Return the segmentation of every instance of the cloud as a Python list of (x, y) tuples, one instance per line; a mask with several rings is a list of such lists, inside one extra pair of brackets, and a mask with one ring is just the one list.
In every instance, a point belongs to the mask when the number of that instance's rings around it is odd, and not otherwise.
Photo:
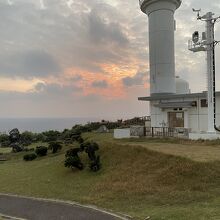
[(82, 91), (82, 89), (80, 87), (72, 85), (66, 86), (68, 85), (62, 85), (55, 83), (47, 83), (49, 84), (43, 83), (37, 83), (34, 88), (35, 89), (30, 92), (41, 94), (43, 96), (60, 96), (58, 97), (67, 96), (65, 95), (70, 96), (77, 93)]
[[(117, 63), (123, 60), (128, 62), (132, 54), (128, 51), (130, 41), (127, 32), (126, 24), (117, 21), (120, 15), (117, 8), (100, 2), (96, 0), (92, 1), (82, 1), (46, 0), (42, 1), (26, 0), (14, 1), (13, 5), (8, 6), (7, 2), (0, 2), (0, 12), (1, 16), (0, 25), (0, 29), (4, 30), (0, 37), (0, 42), (2, 42), (0, 54), (0, 59), (6, 60), (10, 59), (12, 55), (20, 54), (24, 51), (45, 51), (52, 56), (57, 63), (64, 68), (76, 67), (93, 72), (103, 72), (102, 63)], [(0, 69), (0, 74), (5, 74)], [(44, 10), (42, 10), (42, 2), (44, 6)]]
[(45, 83), (37, 83), (34, 88), (37, 92), (41, 92), (45, 90), (46, 86)]
[(73, 82), (77, 82), (82, 80), (82, 76), (78, 74), (76, 75), (70, 78), (72, 79), (69, 79), (73, 81)]
[(125, 87), (126, 86), (130, 87), (133, 86), (137, 86), (144, 85), (145, 79), (147, 75), (147, 73), (145, 72), (138, 72), (137, 74), (132, 77), (126, 77), (122, 79), (122, 81)]
[(61, 68), (57, 61), (54, 58), (54, 57), (46, 52), (42, 51), (35, 50), (31, 50), (29, 51), (22, 51), (19, 53), (11, 54), (7, 56), (2, 56), (0, 60), (0, 75), (10, 77), (21, 77), (26, 78), (41, 77), (45, 77), (49, 75), (55, 75), (61, 72)]
[(114, 22), (106, 21), (107, 19), (101, 17), (97, 12), (97, 10), (92, 10), (88, 17), (89, 21), (89, 35), (92, 42), (100, 44), (104, 43), (105, 44), (117, 44), (117, 46), (124, 46), (129, 43), (129, 41), (126, 35), (122, 32), (123, 28), (123, 27), (120, 26), (119, 23)]
[(8, 5), (12, 5), (13, 4), (11, 0), (7, 0), (8, 4)]
[(99, 81), (95, 81), (92, 83), (92, 87), (97, 88), (107, 88), (108, 86), (108, 85), (107, 81), (103, 80)]

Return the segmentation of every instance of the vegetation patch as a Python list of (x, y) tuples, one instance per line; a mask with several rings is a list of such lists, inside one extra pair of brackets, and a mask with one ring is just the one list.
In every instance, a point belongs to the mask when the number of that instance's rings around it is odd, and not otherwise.
[(53, 154), (56, 153), (62, 149), (62, 147), (61, 143), (57, 142), (50, 142), (49, 145), (48, 149), (49, 149), (50, 151), (51, 149)]
[(37, 158), (37, 154), (33, 153), (29, 154), (27, 154), (23, 156), (23, 160), (28, 161), (32, 161), (36, 159)]
[[(79, 146), (78, 144), (64, 146), (61, 152), (55, 156), (49, 155), (40, 159), (27, 164), (20, 159), (23, 153), (19, 153), (9, 161), (0, 165), (0, 175), (5, 177), (0, 180), (0, 186), (1, 192), (48, 198), (53, 198), (76, 201), (86, 204), (91, 204), (118, 212), (126, 213), (135, 217), (135, 219), (143, 219), (149, 215), (153, 219), (181, 220), (190, 219), (212, 219), (216, 220), (220, 219), (219, 207), (220, 199), (220, 162), (197, 162), (181, 157), (169, 155), (149, 150), (145, 148), (115, 141), (108, 141), (108, 134), (102, 141), (100, 137), (93, 134), (94, 139), (98, 141), (100, 154), (102, 159), (102, 169), (95, 173), (90, 171), (88, 166), (82, 171), (65, 169), (64, 165), (65, 155), (65, 151), (73, 148)], [(88, 164), (88, 156), (84, 153), (80, 158), (83, 164)], [(93, 135), (88, 133), (86, 139), (91, 139)]]
[(38, 156), (42, 156), (40, 157), (45, 156), (47, 155), (48, 148), (44, 146), (39, 146), (37, 147), (36, 148), (35, 152)]

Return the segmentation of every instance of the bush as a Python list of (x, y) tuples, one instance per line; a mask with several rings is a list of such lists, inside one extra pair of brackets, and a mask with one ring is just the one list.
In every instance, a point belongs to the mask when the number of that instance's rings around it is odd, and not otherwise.
[(48, 149), (52, 150), (53, 155), (55, 153), (56, 153), (62, 149), (62, 145), (58, 142), (51, 142), (49, 145)]
[(48, 148), (44, 146), (38, 146), (35, 151), (35, 153), (39, 156), (46, 156), (47, 154)]
[(60, 135), (60, 132), (59, 131), (49, 130), (50, 131), (46, 131), (42, 133), (45, 137), (45, 141), (48, 142), (50, 142), (57, 141)]
[(69, 167), (69, 168), (73, 169), (74, 167), (80, 170), (83, 170), (84, 167), (83, 164), (80, 159), (78, 155), (78, 153), (82, 152), (82, 149), (80, 148), (75, 148), (68, 150), (66, 153), (65, 158), (66, 156), (65, 163), (65, 167)]
[(1, 141), (1, 146), (4, 147), (9, 147), (11, 143), (10, 141), (3, 141), (2, 143)]
[[(10, 143), (9, 136), (10, 135), (4, 134), (0, 134), (0, 143), (5, 143), (3, 142)], [(8, 145), (9, 147), (9, 144)]]
[(23, 156), (23, 160), (28, 161), (32, 161), (37, 158), (37, 155), (34, 153), (30, 153), (32, 154), (27, 154)]
[(82, 162), (81, 161), (78, 157), (67, 157), (65, 161), (65, 167), (68, 167), (73, 169), (74, 167), (80, 169), (78, 170), (83, 170), (84, 167)]
[(31, 132), (27, 131), (23, 132), (20, 136), (20, 141), (24, 146), (28, 146), (29, 145), (33, 142), (34, 142), (35, 138), (35, 134)]
[(95, 172), (98, 172), (96, 171), (100, 170), (101, 166), (100, 160), (100, 156), (97, 156), (95, 160), (90, 164), (90, 169)]
[(10, 147), (12, 147), (12, 152), (15, 153), (22, 152), (24, 150), (23, 146), (19, 145), (21, 144), (16, 143), (12, 143), (11, 145), (10, 143)]

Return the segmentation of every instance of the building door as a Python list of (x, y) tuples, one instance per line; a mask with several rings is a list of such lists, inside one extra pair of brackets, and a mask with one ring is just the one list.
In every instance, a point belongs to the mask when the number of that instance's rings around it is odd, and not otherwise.
[(173, 128), (178, 127), (184, 127), (184, 112), (168, 112), (168, 115), (169, 127)]

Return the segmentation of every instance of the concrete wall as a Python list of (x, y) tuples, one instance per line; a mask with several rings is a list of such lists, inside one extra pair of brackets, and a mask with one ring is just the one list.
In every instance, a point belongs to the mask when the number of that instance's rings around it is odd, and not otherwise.
[(141, 137), (145, 136), (145, 130), (146, 130), (144, 126), (131, 126), (130, 129), (130, 135), (133, 137)]
[(130, 134), (130, 128), (126, 128), (128, 129), (114, 129), (114, 138), (117, 139), (130, 138), (131, 137)]

